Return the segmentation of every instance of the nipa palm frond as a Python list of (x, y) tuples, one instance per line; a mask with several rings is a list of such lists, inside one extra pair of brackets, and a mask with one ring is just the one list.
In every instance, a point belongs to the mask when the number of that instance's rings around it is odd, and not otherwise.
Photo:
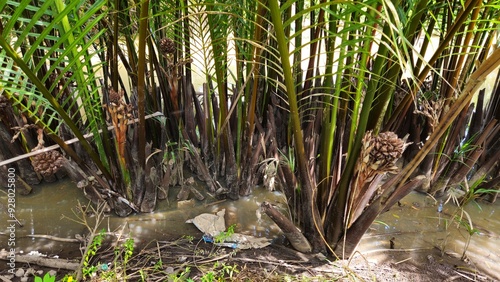
[[(9, 0), (0, 12), (3, 21), (0, 40), (3, 75), (0, 79), (1, 86), (12, 94), (7, 96), (24, 111), (28, 111), (30, 115), (38, 114), (39, 119), (38, 123), (46, 132), (55, 131), (64, 123), (69, 127), (96, 162), (106, 164), (105, 154), (103, 154), (103, 141), (98, 133), (99, 126), (105, 125), (96, 78), (97, 65), (92, 61), (97, 51), (94, 44), (105, 32), (98, 27), (100, 21), (106, 14), (101, 11), (106, 1), (97, 1), (87, 7), (85, 2), (73, 1), (67, 4), (60, 0), (45, 1), (41, 6), (32, 6), (29, 1), (15, 2)], [(83, 130), (93, 132), (102, 159), (95, 153), (83, 136)]]

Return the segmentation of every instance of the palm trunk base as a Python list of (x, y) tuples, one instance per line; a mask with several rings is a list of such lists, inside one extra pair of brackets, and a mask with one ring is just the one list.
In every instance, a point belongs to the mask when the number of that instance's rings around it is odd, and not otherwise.
[(290, 242), (294, 249), (304, 253), (309, 253), (313, 250), (309, 242), (296, 226), (287, 218), (280, 212), (276, 209), (268, 202), (263, 202), (261, 205), (261, 209), (280, 227), (286, 237)]

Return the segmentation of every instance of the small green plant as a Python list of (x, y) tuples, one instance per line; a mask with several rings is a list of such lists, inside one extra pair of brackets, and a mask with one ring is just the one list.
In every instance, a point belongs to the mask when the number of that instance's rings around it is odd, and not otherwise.
[(132, 256), (134, 249), (134, 239), (132, 238), (128, 238), (123, 245), (124, 250), (123, 263), (126, 266), (129, 260)]
[[(235, 273), (239, 273), (239, 270), (237, 269), (237, 265), (227, 265), (223, 263), (222, 262), (221, 268), (222, 266), (221, 272), (222, 270), (222, 275), (227, 275), (232, 281), (233, 276)], [(217, 264), (218, 264), (217, 262), (216, 265), (214, 265), (215, 268)]]
[(162, 262), (161, 257), (155, 264), (153, 268), (154, 272), (160, 271), (162, 269), (163, 265), (163, 260)]
[(132, 238), (128, 238), (122, 246), (124, 250), (123, 256), (123, 260), (122, 264), (123, 268), (123, 276), (126, 277), (126, 266), (127, 266), (129, 261), (133, 254), (134, 248), (134, 239)]
[(296, 168), (295, 152), (294, 151), (293, 147), (292, 147), (286, 152), (288, 153), (285, 153), (280, 150), (278, 150), (280, 154), (282, 157), (282, 164), (285, 164), (289, 166), (291, 171), (294, 172)]
[(72, 274), (66, 274), (61, 281), (64, 282), (72, 282), (76, 281), (75, 276)]
[(55, 282), (55, 278), (57, 277), (51, 275), (48, 273), (47, 273), (43, 276), (43, 280), (41, 277), (35, 276), (35, 280), (33, 281), (38, 282)]
[(126, 272), (127, 266), (131, 257), (132, 257), (134, 249), (134, 239), (132, 238), (127, 238), (124, 243), (120, 246), (116, 248), (115, 247), (114, 254), (115, 254), (113, 263), (115, 271), (109, 271), (115, 275), (116, 275), (116, 270), (121, 269), (123, 279), (126, 280)]
[(231, 281), (233, 278), (234, 274), (239, 273), (239, 270), (237, 269), (237, 265), (228, 265), (224, 263), (219, 262), (215, 262), (211, 271), (208, 272), (201, 277), (201, 281), (204, 282), (216, 282)]
[(466, 252), (469, 246), (471, 239), (474, 234), (479, 233), (479, 231), (473, 227), (472, 221), (470, 217), (467, 212), (463, 211), (463, 213), (467, 218), (467, 220), (464, 220), (462, 216), (455, 215), (455, 216), (454, 220), (458, 223), (458, 227), (462, 226), (466, 229), (468, 233), (467, 240), (465, 244), (463, 253), (461, 259), (465, 261), (466, 256)]
[(194, 236), (190, 235), (183, 235), (182, 238), (183, 239), (187, 240), (189, 243), (192, 243), (194, 239)]
[(87, 276), (89, 277), (94, 273), (97, 271), (97, 266), (93, 265), (90, 265), (90, 261), (96, 254), (101, 245), (104, 238), (104, 230), (105, 229), (101, 230), (99, 234), (94, 237), (89, 247), (84, 259), (82, 271), (83, 276), (84, 280)]
[(229, 226), (227, 230), (228, 231), (224, 231), (215, 236), (214, 239), (215, 243), (222, 243), (228, 239), (234, 234), (234, 230), (236, 226), (236, 224), (232, 224), (234, 225)]
[(500, 190), (496, 189), (491, 189), (481, 188), (481, 184), (485, 183), (486, 174), (478, 179), (469, 186), (465, 180), (463, 184), (462, 189), (464, 194), (461, 198), (460, 203), (461, 206), (465, 206), (466, 204), (470, 202), (474, 202), (475, 200), (483, 195), (490, 194), (499, 193), (500, 191)]
[(215, 272), (211, 271), (207, 273), (201, 277), (201, 281), (204, 282), (210, 282), (217, 281), (216, 278)]

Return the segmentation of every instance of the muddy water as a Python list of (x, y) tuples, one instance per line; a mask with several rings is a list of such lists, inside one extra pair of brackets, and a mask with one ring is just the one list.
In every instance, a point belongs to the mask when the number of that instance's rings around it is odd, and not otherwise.
[[(236, 232), (272, 239), (282, 239), (279, 229), (267, 216), (261, 216), (258, 208), (261, 202), (265, 200), (276, 204), (284, 203), (283, 194), (269, 192), (262, 189), (256, 189), (252, 197), (243, 197), (236, 202), (232, 201), (218, 201), (207, 195), (205, 201), (195, 203), (181, 208), (177, 208), (177, 202), (173, 199), (159, 203), (155, 213), (134, 215), (124, 218), (113, 216), (106, 216), (99, 228), (116, 235), (124, 237), (132, 236), (137, 246), (144, 246), (155, 239), (162, 240), (173, 240), (188, 234), (200, 238), (202, 234), (191, 224), (185, 222), (202, 213), (214, 213), (222, 209), (226, 210), (226, 225), (236, 224)], [(17, 195), (16, 200), (16, 217), (23, 226), (16, 226), (16, 251), (24, 253), (35, 251), (62, 256), (80, 256), (79, 242), (63, 242), (49, 238), (45, 235), (63, 238), (75, 239), (75, 234), (84, 234), (88, 233), (86, 228), (82, 223), (76, 222), (81, 215), (75, 212), (75, 208), (79, 203), (86, 205), (88, 201), (80, 190), (70, 181), (62, 181), (45, 185), (35, 186), (34, 193), (28, 196)], [(6, 193), (0, 193), (0, 222), (7, 222), (6, 209), (7, 197)], [(2, 225), (0, 239), (0, 249), (7, 248), (7, 231)], [(93, 225), (96, 220), (92, 217), (88, 217), (89, 224)], [(172, 195), (176, 195), (176, 189), (171, 189)]]
[[(401, 200), (399, 205), (378, 217), (358, 246), (358, 251), (366, 257), (379, 260), (388, 259), (380, 256), (387, 254), (387, 250), (407, 254), (409, 259), (416, 254), (423, 254), (436, 248), (449, 255), (461, 258), (469, 234), (465, 226), (459, 224), (453, 219), (456, 214), (461, 214), (455, 205), (449, 204), (443, 205), (442, 212), (438, 212), (439, 202), (428, 196), (413, 193)], [(286, 212), (283, 195), (266, 191), (262, 189), (255, 189), (253, 196), (234, 201), (215, 202), (207, 195), (207, 200), (179, 209), (174, 199), (160, 202), (155, 213), (135, 215), (125, 218), (106, 216), (100, 228), (109, 232), (126, 237), (132, 236), (138, 246), (145, 246), (154, 239), (171, 240), (186, 235), (201, 237), (200, 232), (192, 225), (184, 222), (204, 212), (215, 212), (226, 208), (226, 225), (236, 224), (236, 232), (283, 241), (283, 237), (275, 224), (264, 214), (260, 215), (258, 207), (263, 200), (269, 201), (279, 206)], [(76, 256), (80, 255), (80, 242), (69, 243), (42, 237), (48, 235), (63, 238), (75, 238), (75, 234), (86, 234), (86, 229), (82, 224), (70, 220), (78, 217), (71, 211), (79, 202), (85, 205), (88, 201), (71, 181), (62, 181), (57, 183), (36, 187), (34, 194), (27, 196), (16, 196), (16, 216), (24, 226), (16, 228), (16, 251), (23, 252), (37, 251), (51, 255)], [(478, 232), (472, 236), (465, 255), (472, 266), (500, 280), (500, 253), (500, 205), (482, 204), (469, 204), (465, 209), (472, 219), (473, 226)], [(1, 222), (6, 222), (5, 204), (8, 196), (0, 192)], [(0, 238), (0, 248), (6, 248), (6, 230), (2, 227)], [(89, 222), (93, 225), (93, 219), (89, 217)], [(463, 220), (468, 221), (464, 213)]]
[[(364, 236), (357, 250), (366, 257), (378, 261), (392, 259), (388, 253), (400, 258), (419, 260), (432, 250), (452, 257), (461, 258), (465, 250), (465, 259), (469, 264), (471, 269), (477, 269), (500, 280), (500, 204), (480, 203), (469, 203), (463, 210), (452, 204), (445, 204), (440, 212), (440, 201), (421, 194), (412, 193), (400, 201), (401, 205), (394, 206), (387, 212), (379, 216), (368, 232)], [(472, 227), (478, 231), (472, 235), (469, 247), (465, 247), (469, 236), (467, 225), (470, 225), (467, 214), (471, 217)]]

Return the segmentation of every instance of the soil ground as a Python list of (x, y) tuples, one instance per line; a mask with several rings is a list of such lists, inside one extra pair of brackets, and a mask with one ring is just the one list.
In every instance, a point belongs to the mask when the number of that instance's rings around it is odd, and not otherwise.
[[(411, 253), (397, 250), (387, 250), (363, 256), (357, 253), (351, 260), (337, 260), (327, 258), (322, 255), (303, 254), (281, 244), (273, 244), (263, 249), (237, 250), (212, 245), (201, 240), (183, 238), (172, 241), (154, 241), (139, 252), (134, 251), (134, 255), (127, 265), (128, 281), (142, 281), (141, 272), (147, 276), (144, 281), (187, 281), (188, 277), (194, 281), (416, 281), (499, 281), (482, 273), (473, 265), (434, 249)], [(71, 271), (25, 263), (17, 265), (19, 273), (25, 273), (17, 277), (9, 274), (5, 268), (6, 263), (1, 263), (0, 268), (0, 281), (34, 281), (34, 276), (28, 272), (41, 276), (50, 270), (56, 271), (58, 280)], [(117, 257), (113, 247), (102, 248), (92, 261), (97, 266), (99, 262), (112, 262)], [(119, 275), (112, 281), (125, 281)], [(105, 273), (99, 270), (98, 274), (102, 277)], [(92, 281), (106, 281), (96, 278)], [(210, 276), (215, 280), (207, 280)], [(119, 268), (115, 273), (121, 273)], [(113, 269), (113, 263), (109, 269)], [(123, 260), (119, 257), (118, 262)]]

